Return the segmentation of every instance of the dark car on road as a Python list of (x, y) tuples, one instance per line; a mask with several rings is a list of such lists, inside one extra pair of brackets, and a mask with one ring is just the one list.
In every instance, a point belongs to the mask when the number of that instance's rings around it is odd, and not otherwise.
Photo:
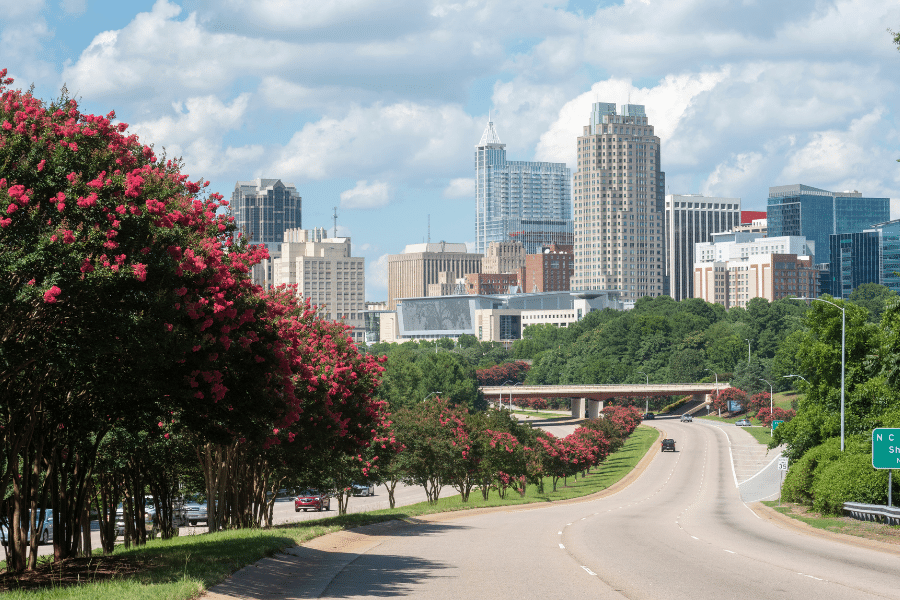
[(674, 452), (676, 451), (675, 444), (675, 440), (668, 438), (662, 440), (661, 445), (661, 451), (663, 452), (668, 450)]
[(326, 494), (313, 489), (309, 489), (301, 492), (294, 500), (295, 512), (311, 510), (321, 511), (324, 510), (330, 510), (330, 497)]
[(643, 419), (646, 420), (650, 420), (655, 419), (655, 414), (651, 412), (648, 412), (643, 415)]

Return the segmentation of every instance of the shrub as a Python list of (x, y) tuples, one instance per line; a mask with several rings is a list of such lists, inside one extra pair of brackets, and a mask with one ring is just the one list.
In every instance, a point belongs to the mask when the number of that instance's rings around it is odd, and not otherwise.
[(840, 456), (840, 442), (838, 438), (831, 438), (826, 442), (811, 449), (792, 465), (786, 475), (782, 490), (782, 498), (787, 501), (809, 505), (813, 504), (813, 483), (817, 467), (821, 464), (832, 462)]
[(858, 502), (874, 504), (886, 504), (887, 488), (887, 474), (872, 467), (870, 453), (852, 453), (846, 451), (836, 459), (821, 465), (816, 470), (812, 492), (814, 500), (812, 507), (823, 514), (841, 514), (844, 502)]

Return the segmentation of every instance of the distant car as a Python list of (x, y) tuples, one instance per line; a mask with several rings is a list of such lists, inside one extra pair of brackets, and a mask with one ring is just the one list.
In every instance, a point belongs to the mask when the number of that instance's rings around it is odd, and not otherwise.
[(682, 414), (680, 421), (683, 422), (692, 422), (693, 419), (691, 414), (684, 414), (683, 416)]
[(751, 422), (747, 419), (741, 419), (737, 421), (736, 420), (735, 425), (741, 427), (747, 427), (751, 426)]
[(326, 494), (313, 489), (303, 490), (294, 500), (295, 508), (295, 512), (311, 510), (321, 511), (324, 510), (330, 510), (330, 497)]
[(661, 443), (661, 452), (668, 450), (675, 452), (676, 451), (675, 444), (675, 439), (664, 439)]
[(352, 491), (352, 495), (357, 496), (374, 496), (375, 492), (375, 487), (374, 485), (355, 483), (355, 482), (351, 484)]
[[(45, 545), (51, 542), (53, 535), (53, 523), (54, 525), (53, 511), (47, 510), (45, 514), (45, 520), (38, 528), (40, 533), (38, 534), (39, 544)], [(0, 526), (0, 542), (5, 546), (7, 542), (8, 530), (7, 523), (4, 521)], [(26, 527), (28, 541), (30, 541), (30, 527)], [(31, 517), (26, 513), (24, 517), (26, 521)], [(39, 511), (36, 517), (40, 517)]]
[(195, 527), (200, 521), (208, 523), (208, 511), (206, 503), (189, 502), (184, 504), (184, 507), (187, 513), (187, 518), (190, 525)]
[(655, 414), (651, 412), (648, 412), (643, 415), (643, 419), (646, 420), (650, 420), (655, 419)]

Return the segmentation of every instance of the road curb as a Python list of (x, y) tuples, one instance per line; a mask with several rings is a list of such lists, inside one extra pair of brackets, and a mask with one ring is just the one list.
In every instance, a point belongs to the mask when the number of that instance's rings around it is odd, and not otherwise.
[(759, 502), (745, 503), (757, 516), (781, 528), (812, 536), (839, 542), (855, 546), (900, 556), (900, 545), (883, 542), (846, 534), (819, 529), (792, 517), (783, 514), (770, 507)]

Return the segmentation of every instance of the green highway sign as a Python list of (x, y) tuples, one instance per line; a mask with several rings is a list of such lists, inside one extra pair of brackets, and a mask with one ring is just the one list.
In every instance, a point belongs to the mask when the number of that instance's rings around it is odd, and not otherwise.
[(900, 468), (900, 429), (892, 428), (877, 428), (872, 431), (872, 464), (875, 469), (895, 469)]
[(785, 422), (782, 420), (773, 420), (771, 424), (771, 428), (773, 431), (779, 426), (783, 424)]

